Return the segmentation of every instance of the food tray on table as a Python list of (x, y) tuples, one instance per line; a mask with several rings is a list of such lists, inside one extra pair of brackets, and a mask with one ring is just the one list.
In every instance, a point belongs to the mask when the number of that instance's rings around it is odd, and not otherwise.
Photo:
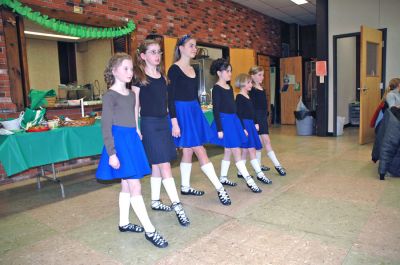
[(60, 119), (59, 124), (60, 127), (76, 127), (93, 125), (95, 122), (95, 117), (84, 117), (79, 119), (73, 120), (64, 120)]
[(38, 125), (40, 126), (35, 126), (31, 127), (27, 130), (25, 131), (28, 132), (41, 132), (50, 130), (51, 129), (47, 126)]

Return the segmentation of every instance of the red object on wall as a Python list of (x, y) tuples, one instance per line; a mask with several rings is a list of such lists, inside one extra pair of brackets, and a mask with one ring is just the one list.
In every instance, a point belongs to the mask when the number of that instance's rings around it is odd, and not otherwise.
[(327, 74), (327, 70), (326, 61), (317, 61), (316, 64), (316, 75), (319, 76), (326, 76)]

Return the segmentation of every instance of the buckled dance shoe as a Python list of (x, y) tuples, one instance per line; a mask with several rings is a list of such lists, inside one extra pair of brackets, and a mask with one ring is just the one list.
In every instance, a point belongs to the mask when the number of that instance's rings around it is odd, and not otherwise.
[(271, 181), (268, 177), (264, 176), (261, 177), (257, 176), (257, 179), (265, 184), (272, 184), (272, 179)]
[(220, 201), (223, 205), (227, 205), (225, 206), (231, 205), (231, 201), (229, 196), (225, 189), (222, 188), (221, 190), (217, 191), (218, 193), (218, 197)]
[(261, 193), (262, 191), (256, 184), (253, 179), (248, 179), (250, 180), (246, 181), (247, 186), (249, 187), (252, 192), (257, 193)]
[(157, 231), (153, 232), (146, 232), (145, 234), (145, 238), (149, 241), (155, 246), (159, 248), (164, 248), (168, 246), (168, 243), (166, 239), (164, 239), (162, 235)]
[(280, 176), (285, 176), (286, 174), (286, 172), (284, 168), (280, 166), (276, 166), (278, 167), (275, 167), (276, 171), (278, 172)]
[(222, 185), (231, 186), (237, 186), (237, 183), (231, 181), (225, 176), (224, 176), (220, 178), (220, 181)]
[(129, 224), (123, 226), (119, 226), (119, 231), (122, 232), (131, 232), (140, 233), (144, 231), (144, 228), (142, 226), (134, 224), (129, 223)]
[(193, 188), (189, 187), (190, 188), (186, 191), (181, 188), (181, 194), (184, 195), (202, 196), (203, 196), (205, 192), (203, 191), (197, 190)]
[(261, 170), (264, 171), (268, 171), (271, 169), (269, 167), (262, 165), (261, 166)]
[(185, 227), (190, 225), (190, 221), (186, 215), (185, 211), (184, 211), (181, 203), (173, 203), (172, 206), (175, 212), (179, 222), (182, 226), (186, 226)]
[(168, 212), (172, 210), (170, 206), (163, 204), (161, 200), (153, 200), (151, 204), (151, 208), (154, 210), (159, 211), (164, 211)]

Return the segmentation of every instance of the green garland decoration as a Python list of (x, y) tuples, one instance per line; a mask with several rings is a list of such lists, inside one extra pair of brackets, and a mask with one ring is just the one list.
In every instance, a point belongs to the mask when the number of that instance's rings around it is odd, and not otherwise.
[(66, 35), (83, 38), (92, 38), (96, 39), (107, 38), (113, 38), (122, 36), (130, 33), (136, 29), (136, 24), (130, 19), (125, 27), (109, 28), (104, 28), (90, 27), (68, 23), (53, 18), (49, 18), (47, 15), (43, 15), (39, 12), (35, 12), (29, 7), (24, 5), (16, 0), (0, 0), (0, 5), (4, 5), (10, 7), (13, 11), (34, 22), (44, 27), (54, 31), (62, 33)]

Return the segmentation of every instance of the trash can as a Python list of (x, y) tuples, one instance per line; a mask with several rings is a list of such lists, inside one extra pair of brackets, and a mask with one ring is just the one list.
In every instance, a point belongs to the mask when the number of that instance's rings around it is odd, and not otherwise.
[(337, 116), (337, 126), (336, 135), (339, 136), (343, 135), (343, 129), (345, 121), (345, 117), (339, 116)]
[(296, 125), (297, 135), (302, 136), (306, 136), (313, 135), (314, 131), (314, 120), (315, 112), (313, 111), (294, 111), (294, 113), (296, 120)]

